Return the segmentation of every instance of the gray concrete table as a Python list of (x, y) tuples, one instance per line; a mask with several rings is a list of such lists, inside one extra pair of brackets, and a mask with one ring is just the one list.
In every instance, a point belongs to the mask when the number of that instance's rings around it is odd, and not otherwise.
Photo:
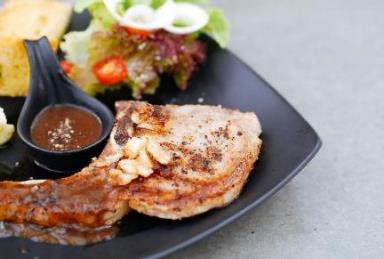
[(272, 198), (244, 217), (208, 238), (189, 248), (175, 254), (172, 258), (342, 258), (384, 258), (384, 14), (384, 2), (379, 0), (217, 0), (213, 4), (223, 7), (231, 21), (232, 37), (230, 48), (255, 69), (294, 105), (314, 127), (323, 139), (324, 145), (318, 156), (289, 184)]

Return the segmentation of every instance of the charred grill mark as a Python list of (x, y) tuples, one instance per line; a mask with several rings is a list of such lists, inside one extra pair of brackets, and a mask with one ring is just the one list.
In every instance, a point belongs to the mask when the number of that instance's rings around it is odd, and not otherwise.
[(141, 121), (145, 122), (149, 122), (155, 124), (163, 124), (169, 121), (170, 117), (169, 113), (166, 109), (161, 106), (157, 105), (152, 105), (147, 104), (136, 107), (136, 111), (139, 115)]
[(223, 157), (223, 155), (219, 148), (213, 146), (209, 146), (208, 148), (207, 146), (206, 154), (207, 152), (207, 157), (213, 160), (218, 162), (222, 161)]
[(211, 162), (206, 158), (200, 154), (198, 153), (191, 155), (188, 162), (188, 167), (192, 169), (193, 171), (202, 172), (209, 172), (210, 170), (210, 166)]
[[(182, 194), (177, 191), (180, 190), (176, 188), (174, 194), (170, 196), (164, 194), (170, 194), (159, 190), (156, 188), (148, 188), (144, 186), (145, 182), (141, 183), (136, 188), (141, 190), (135, 193), (132, 192), (133, 195), (138, 195), (137, 200), (149, 204), (153, 203), (162, 206), (168, 206), (169, 210), (174, 211), (184, 211), (188, 205), (193, 206), (200, 204), (201, 205), (210, 199), (214, 199), (222, 196), (231, 189), (234, 188), (239, 187), (239, 192), (242, 186), (238, 185), (247, 178), (249, 173), (244, 173), (251, 166), (251, 161), (241, 161), (232, 173), (223, 177), (218, 181), (202, 184), (201, 187), (198, 183), (194, 183), (194, 185), (199, 187)], [(150, 196), (157, 197), (153, 200), (147, 200)], [(158, 180), (163, 179), (160, 175)]]
[(223, 158), (223, 154), (217, 147), (213, 146), (208, 146), (204, 149), (195, 150), (188, 148), (186, 143), (182, 143), (179, 145), (163, 142), (162, 146), (167, 148), (172, 151), (172, 166), (180, 166), (184, 167), (181, 173), (188, 174), (188, 170), (190, 170), (203, 173), (203, 172), (211, 174), (212, 173), (215, 162), (221, 162)]
[(114, 138), (117, 144), (121, 146), (125, 144), (131, 136), (128, 130), (130, 128), (134, 129), (133, 128), (134, 125), (131, 119), (132, 114), (135, 109), (136, 105), (132, 104), (133, 105), (130, 105), (127, 111), (125, 116), (118, 120), (116, 126), (116, 132), (114, 136)]
[(163, 122), (167, 122), (170, 118), (170, 117), (169, 113), (165, 111), (162, 107), (158, 105), (154, 105), (153, 108), (153, 110), (151, 116), (155, 121)]
[(172, 175), (172, 169), (168, 166), (163, 165), (159, 164), (154, 168), (154, 170), (153, 174), (157, 174), (162, 177), (167, 178), (171, 177)]

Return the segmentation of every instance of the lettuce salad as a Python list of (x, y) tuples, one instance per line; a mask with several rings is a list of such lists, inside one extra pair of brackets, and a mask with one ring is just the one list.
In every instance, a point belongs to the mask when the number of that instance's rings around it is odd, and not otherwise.
[(139, 99), (145, 94), (153, 94), (159, 86), (161, 74), (167, 74), (173, 77), (177, 86), (181, 89), (185, 89), (193, 73), (206, 58), (205, 44), (200, 38), (200, 34), (207, 34), (223, 48), (227, 45), (229, 38), (228, 22), (220, 9), (214, 8), (203, 9), (207, 3), (202, 0), (78, 0), (75, 6), (75, 12), (89, 11), (92, 17), (91, 23), (85, 31), (71, 32), (65, 35), (60, 47), (65, 54), (65, 60), (62, 64), (64, 70), (83, 90), (92, 95), (102, 92), (108, 89), (116, 89), (122, 86), (127, 86), (131, 88), (133, 97)]

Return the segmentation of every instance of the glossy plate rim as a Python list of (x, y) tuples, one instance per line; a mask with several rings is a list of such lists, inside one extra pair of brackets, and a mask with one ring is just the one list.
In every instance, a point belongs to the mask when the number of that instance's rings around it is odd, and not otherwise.
[(213, 227), (207, 229), (191, 238), (181, 242), (179, 244), (147, 257), (148, 258), (161, 258), (174, 253), (190, 246), (206, 238), (245, 215), (248, 212), (256, 208), (261, 204), (280, 190), (286, 185), (299, 173), (303, 170), (306, 166), (316, 155), (322, 147), (322, 141), (318, 134), (314, 129), (296, 109), (274, 88), (262, 77), (245, 62), (241, 59), (231, 50), (227, 49), (226, 51), (231, 55), (249, 71), (256, 77), (260, 79), (268, 87), (288, 106), (300, 117), (302, 121), (308, 125), (316, 139), (316, 142), (312, 149), (296, 168), (292, 170), (286, 177), (266, 193), (244, 208)]

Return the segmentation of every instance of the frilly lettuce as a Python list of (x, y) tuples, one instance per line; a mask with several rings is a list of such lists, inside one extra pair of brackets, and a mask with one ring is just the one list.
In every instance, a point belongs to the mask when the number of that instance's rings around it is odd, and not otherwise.
[(62, 51), (65, 52), (65, 59), (75, 64), (70, 75), (81, 88), (86, 92), (91, 95), (95, 95), (96, 93), (101, 91), (102, 87), (98, 82), (94, 76), (88, 64), (90, 51), (89, 49), (92, 33), (105, 30), (104, 27), (99, 20), (93, 20), (85, 31), (75, 31), (67, 33), (64, 37), (62, 42), (60, 46)]
[(108, 28), (116, 22), (116, 21), (107, 9), (103, 1), (104, 0), (77, 0), (74, 9), (75, 11), (80, 13), (87, 9), (95, 20), (98, 20), (101, 25), (103, 25), (103, 27)]
[(222, 10), (215, 8), (213, 8), (208, 10), (209, 16), (209, 21), (208, 23), (202, 31), (203, 32), (209, 35), (223, 48), (227, 46), (229, 39), (230, 35), (229, 30), (229, 25), (227, 20), (225, 16), (224, 15)]
[[(100, 84), (92, 71), (92, 66), (103, 58), (112, 55), (117, 55), (123, 58), (129, 71), (127, 78), (120, 86), (127, 85), (132, 89), (132, 93), (135, 98), (140, 98), (142, 94), (154, 93), (159, 85), (160, 77), (163, 72), (172, 74), (179, 88), (185, 89), (190, 78), (198, 65), (205, 60), (205, 53), (204, 44), (197, 39), (201, 33), (209, 34), (221, 47), (225, 47), (229, 38), (228, 23), (222, 11), (218, 9), (208, 9), (209, 22), (203, 29), (190, 34), (185, 37), (178, 35), (172, 35), (165, 31), (160, 30), (155, 32), (147, 39), (138, 40), (137, 36), (123, 33), (125, 31), (112, 26), (116, 21), (109, 12), (102, 0), (78, 0), (75, 7), (75, 12), (81, 12), (87, 9), (93, 18), (89, 26), (85, 31), (71, 32), (65, 35), (60, 47), (66, 55), (66, 59), (75, 64), (69, 76), (86, 92), (92, 95), (103, 92), (108, 89), (116, 89), (119, 85), (111, 87)], [(148, 4), (155, 9), (164, 4), (167, 0), (120, 0), (117, 6), (117, 12), (122, 14), (131, 6), (135, 4)], [(195, 4), (205, 4), (207, 0), (173, 0), (177, 2), (187, 2)], [(177, 54), (179, 58), (174, 59), (175, 49), (180, 49), (183, 45), (184, 51)], [(139, 51), (144, 41), (147, 48), (144, 52)], [(161, 60), (156, 59), (161, 55)]]
[(91, 36), (95, 31), (99, 31), (103, 29), (103, 26), (97, 21), (93, 21), (85, 31), (75, 31), (67, 33), (63, 38), (63, 42), (60, 45), (61, 50), (66, 53), (66, 59), (80, 66), (86, 64), (88, 59), (88, 49), (89, 43)]
[[(205, 4), (208, 3), (208, 0), (174, 0), (174, 2), (183, 3), (201, 4)], [(151, 0), (150, 3), (151, 7), (155, 9), (156, 9), (162, 6), (167, 0)]]
[[(207, 10), (209, 14), (210, 19), (208, 24), (201, 31), (209, 35), (223, 48), (227, 46), (230, 37), (229, 32), (229, 23), (221, 9), (213, 8)], [(116, 22), (116, 21), (108, 11), (105, 6), (102, 0), (77, 0), (75, 7), (75, 12), (81, 12), (88, 9), (91, 14), (103, 27), (108, 28)], [(123, 13), (128, 8), (135, 4), (149, 4), (154, 9), (158, 8), (164, 4), (167, 0), (121, 0), (117, 8), (119, 13)], [(173, 0), (176, 2), (184, 2), (196, 4), (204, 4), (208, 3), (208, 0)]]
[[(118, 2), (126, 9), (127, 9), (133, 5), (138, 4), (146, 4), (150, 5), (154, 8), (157, 8), (164, 4), (167, 0), (122, 0)], [(82, 12), (86, 9), (95, 4), (103, 3), (103, 0), (78, 0), (76, 1), (75, 10), (77, 12)], [(197, 4), (204, 4), (208, 2), (208, 0), (173, 0), (176, 2), (183, 2)]]
[(102, 3), (102, 0), (77, 0), (75, 5), (74, 10), (79, 13), (80, 13), (89, 8), (89, 6), (90, 6), (97, 3)]

